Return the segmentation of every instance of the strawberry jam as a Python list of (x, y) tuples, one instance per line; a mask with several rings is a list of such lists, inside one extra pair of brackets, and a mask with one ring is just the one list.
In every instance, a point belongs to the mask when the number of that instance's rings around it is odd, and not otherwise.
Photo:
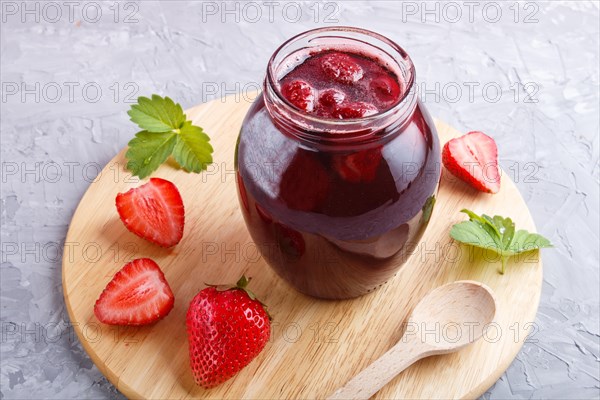
[(320, 117), (342, 119), (359, 118), (383, 112), (399, 101), (402, 91), (402, 85), (398, 77), (375, 60), (358, 53), (343, 52), (331, 51), (319, 51), (309, 55), (307, 59), (287, 74), (280, 80), (279, 85), (282, 94), (294, 107)]
[(309, 31), (286, 42), (273, 56), (268, 67), (264, 90), (251, 107), (242, 126), (236, 152), (236, 167), (241, 209), (250, 233), (266, 262), (284, 279), (301, 292), (317, 297), (335, 299), (355, 297), (368, 293), (390, 279), (415, 250), (430, 218), (440, 174), (440, 147), (433, 122), (414, 92), (414, 68), (407, 54), (390, 40), (372, 32), (354, 28), (336, 27)]

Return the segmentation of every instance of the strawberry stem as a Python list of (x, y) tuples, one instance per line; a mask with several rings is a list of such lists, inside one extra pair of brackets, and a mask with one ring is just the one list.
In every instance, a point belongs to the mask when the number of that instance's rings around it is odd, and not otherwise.
[(244, 275), (242, 275), (236, 284), (236, 287), (241, 289), (245, 289), (249, 283), (251, 279), (252, 278), (246, 278), (246, 276)]
[(247, 294), (250, 298), (250, 299), (258, 301), (263, 307), (269, 318), (269, 320), (272, 320), (272, 316), (269, 314), (268, 309), (266, 304), (259, 300), (255, 294), (247, 288), (247, 286), (252, 278), (248, 278), (247, 279), (245, 275), (242, 275), (238, 281), (235, 288), (232, 289), (238, 289), (242, 290), (247, 293)]
[(508, 257), (504, 256), (502, 256), (501, 259), (501, 263), (502, 265), (500, 273), (502, 275), (504, 275), (505, 271), (506, 264)]
[(242, 275), (236, 284), (236, 286), (232, 289), (238, 289), (242, 290), (247, 293), (249, 297), (253, 300), (256, 300), (256, 295), (251, 291), (247, 288), (248, 285), (251, 279), (252, 278), (246, 278), (246, 276)]

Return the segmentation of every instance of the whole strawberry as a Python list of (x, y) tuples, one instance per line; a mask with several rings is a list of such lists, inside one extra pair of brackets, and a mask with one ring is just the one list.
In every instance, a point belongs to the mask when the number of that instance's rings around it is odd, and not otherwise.
[(262, 351), (270, 337), (270, 318), (263, 305), (246, 287), (249, 280), (243, 275), (234, 287), (220, 287), (211, 286), (204, 289), (195, 296), (189, 307), (186, 320), (188, 336), (191, 369), (196, 383), (205, 388), (212, 388), (228, 380), (246, 366)]

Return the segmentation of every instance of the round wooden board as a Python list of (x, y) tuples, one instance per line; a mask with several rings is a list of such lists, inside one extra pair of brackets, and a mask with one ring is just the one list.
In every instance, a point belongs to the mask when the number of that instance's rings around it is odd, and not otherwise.
[[(186, 223), (183, 241), (173, 249), (161, 249), (128, 232), (119, 219), (114, 202), (116, 194), (141, 184), (125, 170), (124, 150), (120, 152), (105, 168), (83, 197), (74, 215), (67, 235), (63, 263), (63, 290), (70, 318), (84, 347), (97, 366), (120, 391), (130, 398), (174, 399), (191, 398), (324, 398), (381, 355), (401, 338), (405, 321), (413, 306), (430, 290), (445, 283), (465, 279), (480, 281), (494, 289), (498, 302), (496, 322), (484, 339), (457, 353), (423, 359), (405, 371), (378, 393), (374, 398), (471, 398), (479, 396), (496, 381), (518, 353), (534, 320), (541, 292), (542, 266), (537, 251), (509, 262), (505, 276), (498, 273), (499, 262), (452, 241), (448, 233), (451, 225), (466, 218), (459, 210), (468, 208), (478, 213), (511, 216), (519, 228), (535, 231), (534, 223), (526, 205), (512, 181), (504, 172), (501, 192), (495, 195), (476, 192), (444, 171), (434, 211), (422, 243), (396, 276), (375, 292), (357, 299), (342, 301), (324, 301), (301, 295), (274, 274), (258, 254), (246, 229), (237, 199), (233, 160), (234, 148), (241, 123), (250, 103), (233, 96), (191, 108), (186, 115), (211, 135), (215, 163), (201, 175), (186, 173), (166, 163), (153, 175), (170, 180), (180, 189), (186, 208)], [(212, 390), (205, 390), (195, 385), (189, 367), (185, 320), (188, 304), (206, 282), (234, 282), (243, 273), (253, 277), (252, 290), (267, 304), (273, 317), (272, 338), (262, 353), (247, 367), (231, 380)], [(175, 294), (175, 307), (167, 317), (155, 325), (137, 328), (113, 327), (101, 324), (92, 313), (95, 300), (115, 273), (129, 260), (149, 256), (160, 265)], [(440, 122), (436, 122), (442, 144), (460, 133)], [(441, 327), (438, 334), (455, 335)]]

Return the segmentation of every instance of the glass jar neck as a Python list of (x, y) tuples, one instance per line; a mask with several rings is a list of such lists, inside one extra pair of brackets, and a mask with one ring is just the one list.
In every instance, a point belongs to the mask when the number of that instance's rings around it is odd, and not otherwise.
[[(352, 27), (318, 28), (301, 34), (289, 40), (279, 47), (270, 59), (264, 84), (263, 94), (265, 105), (275, 124), (285, 132), (303, 141), (322, 144), (351, 144), (369, 143), (382, 140), (410, 119), (416, 106), (417, 98), (414, 81), (415, 73), (413, 64), (406, 52), (392, 41), (374, 32)], [(397, 103), (385, 111), (365, 117), (345, 120), (326, 118), (304, 112), (293, 106), (280, 92), (279, 80), (295, 67), (306, 59), (314, 49), (325, 50), (352, 51), (371, 56), (397, 75), (402, 84), (403, 92)]]

